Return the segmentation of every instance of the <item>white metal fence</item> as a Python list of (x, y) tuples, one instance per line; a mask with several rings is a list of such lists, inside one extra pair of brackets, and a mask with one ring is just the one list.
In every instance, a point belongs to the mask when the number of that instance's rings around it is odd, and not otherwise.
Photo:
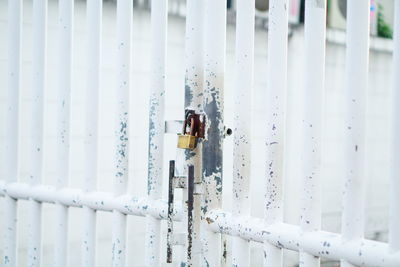
[[(68, 209), (72, 207), (84, 208), (84, 231), (82, 237), (82, 266), (94, 266), (96, 249), (96, 210), (113, 212), (112, 266), (124, 266), (126, 254), (135, 252), (126, 250), (126, 231), (127, 215), (147, 216), (145, 266), (158, 266), (168, 260), (160, 257), (162, 247), (161, 220), (169, 219), (169, 252), (174, 259), (176, 250), (183, 250), (186, 256), (181, 259), (183, 266), (219, 266), (227, 264), (224, 255), (224, 238), (232, 235), (232, 266), (250, 266), (249, 241), (264, 243), (264, 266), (282, 266), (282, 250), (287, 249), (300, 252), (300, 266), (319, 266), (321, 258), (341, 260), (343, 266), (400, 266), (400, 189), (399, 156), (400, 145), (396, 137), (399, 133), (398, 106), (394, 104), (392, 178), (390, 206), (389, 244), (363, 239), (364, 209), (364, 158), (366, 154), (364, 140), (365, 98), (368, 76), (369, 22), (369, 1), (363, 0), (348, 1), (346, 72), (346, 172), (344, 176), (342, 235), (321, 231), (320, 187), (322, 179), (320, 171), (324, 79), (326, 0), (307, 0), (305, 19), (305, 59), (304, 123), (303, 158), (301, 217), (299, 225), (291, 225), (283, 222), (283, 165), (285, 102), (287, 83), (288, 0), (270, 0), (268, 47), (268, 80), (265, 122), (266, 129), (265, 219), (250, 217), (250, 198), (251, 96), (248, 91), (253, 85), (254, 35), (254, 1), (237, 1), (235, 103), (233, 190), (233, 211), (221, 210), (223, 140), (226, 134), (223, 118), (223, 99), (225, 59), (226, 2), (211, 0), (200, 1), (188, 0), (186, 6), (186, 62), (185, 107), (207, 114), (205, 139), (200, 141), (195, 150), (178, 150), (175, 165), (171, 164), (170, 188), (183, 188), (183, 203), (174, 205), (160, 197), (163, 186), (162, 168), (164, 135), (173, 124), (164, 120), (167, 22), (168, 1), (164, 0), (152, 0), (152, 82), (150, 95), (148, 197), (144, 198), (127, 195), (129, 151), (129, 95), (130, 89), (132, 0), (117, 0), (116, 85), (115, 142), (115, 166), (114, 189), (109, 192), (96, 191), (98, 143), (98, 110), (101, 57), (101, 24), (102, 1), (87, 0), (88, 43), (87, 47), (88, 75), (85, 147), (85, 181), (83, 189), (68, 188), (69, 166), (69, 138), (74, 0), (59, 0), (59, 85), (57, 89), (57, 182), (55, 186), (42, 184), (43, 134), (43, 118), (46, 60), (47, 0), (33, 0), (34, 53), (33, 66), (33, 93), (35, 101), (31, 111), (29, 154), (29, 183), (18, 182), (19, 91), (20, 81), (22, 15), (22, 0), (8, 0), (8, 43), (9, 65), (4, 134), (4, 177), (0, 182), (0, 195), (4, 197), (4, 223), (1, 231), (4, 241), (2, 265), (15, 267), (18, 258), (16, 237), (17, 205), (19, 200), (29, 200), (28, 266), (39, 266), (41, 261), (41, 205), (46, 202), (56, 205), (56, 234), (54, 242), (54, 266), (65, 266), (67, 257)], [(398, 101), (400, 86), (400, 34), (400, 0), (395, 0), (395, 15), (393, 101)], [(183, 229), (177, 231), (172, 220), (183, 221)]]

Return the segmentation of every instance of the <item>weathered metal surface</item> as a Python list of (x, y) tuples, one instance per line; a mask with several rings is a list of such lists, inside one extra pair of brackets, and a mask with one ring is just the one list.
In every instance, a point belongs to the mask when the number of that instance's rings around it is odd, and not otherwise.
[(193, 236), (193, 219), (194, 197), (194, 166), (189, 166), (188, 169), (188, 188), (187, 193), (188, 191), (187, 211), (188, 215), (187, 216), (188, 221), (187, 222), (187, 246), (186, 244), (187, 250), (187, 266), (192, 266), (192, 258)]
[(170, 161), (169, 166), (169, 176), (168, 197), (168, 209), (167, 230), (167, 263), (172, 263), (173, 257), (173, 233), (174, 235), (173, 229), (174, 231), (172, 216), (174, 211), (173, 207), (174, 203), (174, 187), (175, 165), (175, 161)]
[[(267, 71), (268, 81), (266, 97), (266, 125), (267, 129), (266, 144), (267, 155), (266, 158), (266, 173), (265, 177), (266, 181), (265, 198), (265, 212), (264, 216), (266, 225), (277, 223), (282, 221), (283, 217), (283, 163), (284, 141), (284, 125), (286, 102), (287, 78), (287, 52), (288, 30), (288, 0), (270, 0), (268, 32), (268, 62)], [(267, 243), (266, 242), (264, 250), (264, 267), (273, 267), (282, 266), (282, 250)]]
[[(149, 114), (149, 125), (148, 166), (148, 172), (147, 191), (149, 198), (155, 200), (162, 197), (163, 171), (164, 138), (165, 126), (164, 116), (165, 110), (166, 65), (167, 33), (167, 24), (168, 0), (153, 0), (151, 3), (151, 79), (150, 93)], [(149, 216), (146, 223), (145, 254), (145, 262), (146, 266), (160, 266), (161, 221)]]
[[(203, 105), (204, 111), (207, 117), (206, 134), (203, 144), (202, 155), (202, 179), (204, 191), (202, 196), (201, 215), (203, 221), (208, 210), (221, 207), (222, 185), (222, 167), (224, 127), (223, 118), (223, 98), (225, 67), (226, 17), (226, 0), (219, 1), (207, 0), (205, 3), (205, 25), (204, 68), (205, 82), (203, 98)], [(220, 235), (209, 231), (203, 226), (201, 236), (203, 247), (203, 253), (201, 261), (201, 266), (220, 266), (220, 260), (222, 255), (221, 248), (221, 239)]]
[[(129, 99), (130, 83), (131, 49), (132, 8), (132, 2), (129, 0), (117, 0), (117, 7), (116, 50), (116, 67), (117, 73), (116, 77), (115, 126), (115, 167), (114, 188), (113, 192), (115, 196), (119, 196), (125, 194), (128, 183), (129, 173)], [(126, 216), (115, 209), (112, 220), (112, 267), (119, 267), (125, 265), (126, 249)]]
[(342, 235), (323, 231), (303, 232), (300, 226), (288, 224), (280, 222), (275, 224), (265, 225), (262, 219), (251, 217), (235, 216), (231, 213), (220, 210), (212, 210), (207, 213), (206, 219), (210, 229), (214, 231), (240, 237), (246, 240), (263, 243), (267, 242), (275, 247), (296, 251), (302, 251), (315, 256), (335, 260), (343, 259), (357, 266), (377, 266), (381, 267), (385, 266), (389, 267), (400, 266), (400, 252), (394, 253), (390, 252), (388, 244), (380, 242), (362, 239), (348, 240), (344, 239)]
[[(233, 166), (233, 197), (232, 201), (233, 205), (233, 211), (235, 215), (250, 215), (250, 188), (251, 166), (251, 115), (253, 82), (254, 56), (254, 32), (255, 0), (239, 0), (236, 4), (237, 11), (236, 30), (236, 36), (241, 36), (236, 41), (236, 67), (235, 78), (234, 101), (234, 131)], [(249, 241), (234, 237), (232, 243), (232, 266), (250, 266), (250, 252)]]
[[(344, 176), (342, 225), (342, 233), (344, 240), (353, 240), (363, 238), (364, 232), (364, 221), (365, 185), (365, 157), (366, 151), (365, 140), (365, 119), (366, 97), (368, 85), (369, 32), (369, 21), (370, 17), (369, 12), (370, 4), (365, 1), (355, 0), (347, 2), (347, 28), (345, 94), (345, 135)], [(342, 260), (342, 267), (349, 267), (355, 265)]]
[[(317, 231), (321, 229), (321, 167), (322, 145), (322, 135), (324, 96), (325, 54), (325, 26), (326, 17), (325, 0), (320, 1), (308, 0), (305, 3), (305, 58), (305, 82), (302, 102), (304, 103), (303, 123), (302, 172), (302, 179), (303, 189), (301, 195), (301, 207), (300, 226), (302, 231), (306, 232)], [(320, 267), (320, 259), (312, 255), (305, 253), (300, 253), (300, 266), (309, 267)]]
[(174, 188), (186, 188), (187, 186), (187, 179), (189, 179), (185, 176), (177, 176), (179, 177), (174, 177)]
[[(98, 192), (96, 188), (97, 164), (97, 118), (101, 39), (101, 1), (87, 0), (88, 44), (87, 126), (85, 134), (86, 157), (84, 188), (78, 189), (68, 188), (69, 156), (69, 118), (72, 64), (73, 1), (60, 0), (59, 9), (59, 86), (57, 90), (57, 171), (55, 187), (41, 184), (43, 95), (45, 76), (46, 20), (46, 0), (34, 0), (33, 11), (33, 91), (34, 99), (29, 128), (32, 137), (29, 144), (28, 183), (18, 183), (18, 125), (22, 0), (9, 1), (9, 68), (5, 110), (4, 159), (6, 181), (0, 179), (0, 195), (5, 197), (4, 249), (3, 266), (16, 266), (16, 236), (17, 200), (29, 200), (28, 251), (28, 265), (40, 265), (41, 203), (55, 203), (57, 227), (54, 266), (66, 266), (68, 207), (84, 208), (82, 265), (95, 266), (95, 211), (113, 212), (112, 266), (125, 266), (126, 215), (147, 216), (146, 266), (160, 266), (160, 220), (168, 219), (168, 255), (172, 262), (172, 246), (179, 245), (176, 260), (181, 262), (181, 266), (218, 266), (227, 264), (227, 236), (220, 237), (220, 233), (234, 236), (232, 266), (250, 266), (248, 241), (265, 243), (265, 266), (282, 266), (282, 248), (301, 252), (300, 266), (319, 266), (319, 257), (343, 261), (343, 266), (365, 265), (380, 266), (400, 266), (398, 171), (395, 164), (399, 161), (397, 134), (400, 127), (396, 116), (400, 78), (394, 74), (394, 134), (391, 197), (391, 211), (388, 244), (363, 239), (363, 207), (364, 185), (363, 178), (365, 89), (367, 85), (368, 49), (368, 3), (360, 0), (348, 1), (348, 43), (346, 92), (347, 96), (346, 125), (346, 176), (344, 196), (343, 235), (320, 231), (319, 163), (320, 159), (322, 90), (324, 78), (325, 0), (306, 0), (306, 46), (305, 99), (303, 171), (302, 217), (299, 226), (282, 223), (282, 162), (286, 80), (287, 34), (287, 1), (271, 0), (268, 53), (269, 53), (266, 123), (268, 127), (265, 217), (261, 219), (249, 217), (250, 137), (251, 102), (248, 92), (252, 86), (254, 3), (241, 0), (237, 2), (237, 61), (235, 93), (234, 197), (232, 214), (221, 210), (223, 138), (229, 133), (223, 124), (223, 101), (226, 1), (187, 1), (186, 45), (185, 50), (185, 108), (200, 113), (204, 110), (208, 118), (205, 140), (194, 150), (185, 152), (184, 159), (178, 163), (184, 170), (175, 175), (175, 164), (170, 169), (170, 196), (177, 187), (183, 188), (183, 207), (173, 205), (173, 197), (169, 196), (169, 203), (161, 199), (163, 135), (170, 130), (162, 115), (164, 111), (167, 1), (152, 1), (152, 84), (150, 98), (150, 112), (148, 198), (138, 198), (127, 195), (129, 148), (129, 94), (132, 5), (131, 0), (117, 0), (117, 36), (116, 167), (113, 193)], [(400, 33), (395, 26), (394, 49), (394, 73), (400, 69)], [(183, 221), (183, 232), (173, 233), (171, 225), (173, 220)], [(400, 25), (400, 4), (396, 1), (396, 14), (395, 25)]]
[[(186, 5), (185, 45), (185, 96), (184, 105), (185, 109), (191, 109), (200, 114), (202, 111), (203, 99), (204, 59), (204, 2), (195, 0), (187, 0)], [(194, 178), (195, 182), (201, 182), (202, 172), (202, 142), (198, 142), (197, 147), (192, 150), (185, 150), (184, 161), (182, 163), (185, 169), (190, 165), (195, 166), (194, 173)], [(194, 242), (199, 241), (200, 235), (200, 206), (195, 206), (193, 213), (193, 236)], [(192, 252), (192, 258), (186, 263), (186, 259), (182, 259), (181, 266), (186, 266), (192, 264), (198, 266), (200, 257), (198, 252), (196, 255)], [(186, 189), (183, 189), (183, 193), (182, 206), (186, 205), (187, 198), (188, 194)], [(200, 204), (200, 196), (195, 196), (193, 200)], [(186, 248), (182, 246), (182, 255), (186, 255)], [(187, 175), (187, 169), (180, 174)], [(184, 225), (182, 229), (187, 229), (188, 225)], [(187, 224), (187, 218), (183, 221)]]
[[(33, 53), (32, 66), (34, 70), (32, 80), (32, 91), (34, 102), (30, 111), (28, 134), (31, 136), (29, 146), (28, 176), (30, 185), (37, 185), (41, 183), (43, 171), (43, 118), (44, 96), (46, 73), (46, 63), (47, 7), (47, 1), (43, 0), (35, 0), (33, 3)], [(28, 266), (40, 266), (42, 250), (41, 245), (41, 203), (31, 200), (29, 204), (28, 234), (27, 263)]]
[[(179, 244), (186, 248), (186, 262), (181, 262), (186, 266), (192, 266), (192, 261), (194, 229), (194, 220), (193, 216), (194, 202), (194, 190), (195, 186), (194, 179), (194, 166), (188, 166), (188, 177), (175, 177), (175, 161), (170, 161), (169, 174), (168, 200), (167, 239), (167, 263), (173, 263), (173, 245)], [(187, 203), (186, 201), (187, 208), (185, 216), (187, 220), (186, 224), (187, 228), (185, 233), (175, 233), (174, 230), (173, 219), (172, 217), (174, 212), (173, 208), (174, 202), (174, 188), (181, 188), (186, 189), (187, 194)], [(177, 238), (180, 236), (184, 236), (186, 237), (180, 241), (182, 242), (178, 242)], [(180, 180), (185, 180), (185, 182), (177, 182), (177, 178)]]
[[(168, 215), (168, 204), (167, 200), (160, 199), (151, 201), (146, 198), (141, 198), (128, 195), (116, 196), (113, 193), (96, 191), (89, 193), (82, 189), (65, 187), (59, 190), (57, 187), (48, 185), (38, 185), (33, 187), (26, 183), (6, 183), (0, 180), (0, 196), (15, 199), (27, 200), (31, 199), (39, 202), (53, 204), (59, 203), (65, 206), (81, 208), (85, 206), (95, 210), (111, 212), (115, 210), (127, 215), (131, 215), (142, 216), (151, 215), (155, 218), (162, 220), (166, 220)], [(174, 205), (173, 220), (182, 221), (182, 206)]]
[[(101, 50), (102, 44), (101, 32), (102, 24), (102, 1), (94, 0), (87, 0), (87, 30), (88, 34), (87, 51), (87, 62), (88, 66), (87, 70), (86, 103), (85, 140), (85, 160), (84, 181), (84, 190), (87, 192), (96, 191), (96, 186), (98, 171), (98, 108), (100, 84)], [(92, 267), (96, 266), (96, 211), (84, 206), (84, 224), (82, 240), (82, 266)]]
[[(58, 27), (59, 41), (58, 48), (59, 55), (58, 70), (59, 70), (57, 94), (57, 123), (56, 127), (57, 133), (57, 141), (56, 168), (55, 183), (57, 188), (62, 188), (68, 186), (69, 176), (70, 140), (70, 102), (72, 86), (73, 36), (74, 22), (74, 2), (67, 0), (59, 0), (59, 12)], [(56, 223), (54, 253), (54, 266), (64, 267), (67, 263), (68, 225), (68, 208), (60, 204), (56, 208)]]

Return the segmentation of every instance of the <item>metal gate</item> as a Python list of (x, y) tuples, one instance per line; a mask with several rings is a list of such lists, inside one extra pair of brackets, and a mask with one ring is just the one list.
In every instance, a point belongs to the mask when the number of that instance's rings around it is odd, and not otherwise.
[[(85, 179), (83, 188), (76, 189), (68, 187), (69, 161), (70, 96), (71, 84), (74, 0), (59, 0), (59, 85), (57, 89), (57, 185), (53, 186), (42, 184), (43, 134), (43, 97), (46, 72), (46, 52), (47, 0), (33, 0), (34, 53), (33, 66), (33, 93), (35, 101), (30, 116), (30, 183), (18, 182), (19, 91), (20, 83), (22, 12), (22, 0), (8, 0), (8, 45), (9, 65), (6, 98), (3, 156), (5, 176), (0, 180), (0, 196), (4, 197), (4, 226), (1, 230), (4, 241), (2, 266), (16, 266), (18, 256), (16, 239), (17, 203), (22, 200), (29, 200), (28, 266), (41, 266), (41, 203), (51, 203), (57, 207), (56, 219), (57, 231), (54, 242), (54, 266), (67, 266), (67, 221), (69, 208), (75, 207), (84, 209), (84, 231), (82, 237), (82, 266), (95, 266), (96, 242), (96, 210), (113, 212), (112, 266), (125, 266), (125, 255), (136, 251), (126, 251), (126, 232), (127, 216), (145, 216), (147, 221), (145, 255), (146, 266), (159, 266), (164, 263), (180, 262), (182, 266), (251, 266), (249, 242), (264, 243), (264, 266), (282, 266), (284, 249), (300, 252), (300, 266), (319, 266), (321, 258), (341, 260), (341, 266), (400, 266), (400, 144), (397, 137), (400, 133), (400, 122), (395, 115), (400, 113), (399, 105), (394, 105), (393, 138), (393, 160), (390, 199), (389, 243), (385, 243), (363, 239), (364, 211), (364, 161), (365, 151), (364, 136), (365, 90), (368, 78), (369, 20), (369, 0), (347, 0), (346, 107), (346, 172), (344, 177), (342, 235), (321, 231), (321, 174), (320, 170), (325, 57), (326, 0), (305, 0), (305, 102), (303, 152), (301, 219), (298, 225), (283, 223), (283, 165), (285, 102), (287, 73), (288, 0), (270, 0), (268, 36), (268, 79), (265, 125), (267, 132), (265, 139), (266, 160), (264, 218), (250, 217), (251, 95), (249, 91), (253, 85), (255, 0), (237, 0), (236, 5), (236, 68), (234, 102), (234, 128), (233, 207), (231, 211), (221, 210), (223, 139), (232, 131), (226, 128), (223, 119), (226, 17), (226, 0), (186, 0), (186, 44), (185, 111), (205, 118), (200, 123), (206, 133), (203, 139), (195, 135), (195, 149), (177, 149), (177, 158), (170, 162), (169, 180), (163, 176), (163, 163), (169, 159), (163, 159), (164, 133), (176, 133), (176, 125), (181, 126), (181, 122), (164, 120), (167, 24), (168, 0), (151, 0), (152, 78), (150, 97), (148, 167), (148, 198), (141, 198), (127, 195), (129, 148), (129, 110), (132, 0), (117, 0), (116, 86), (115, 141), (115, 165), (114, 188), (112, 192), (99, 192), (96, 188), (98, 144), (98, 108), (101, 56), (102, 0), (87, 0), (88, 42), (87, 46), (88, 68), (87, 103), (85, 139)], [(400, 97), (400, 0), (395, 0), (395, 15), (393, 101), (397, 103)], [(224, 240), (232, 236), (232, 263), (226, 263)], [(182, 189), (184, 198), (182, 204), (174, 203), (174, 189)], [(163, 236), (161, 229), (161, 220), (168, 220), (168, 234)], [(162, 199), (162, 186), (169, 186), (169, 199)], [(175, 259), (178, 249), (184, 252), (182, 259)], [(167, 258), (161, 258), (160, 250), (167, 250)], [(178, 232), (176, 227), (178, 221), (183, 225)], [(165, 239), (167, 246), (161, 247), (161, 241)]]

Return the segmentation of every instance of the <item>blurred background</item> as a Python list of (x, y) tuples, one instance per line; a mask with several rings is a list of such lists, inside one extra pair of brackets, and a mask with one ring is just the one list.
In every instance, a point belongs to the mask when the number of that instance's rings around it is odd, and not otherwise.
[[(371, 0), (371, 33), (369, 77), (369, 87), (365, 89), (368, 96), (366, 141), (368, 150), (365, 179), (368, 183), (366, 202), (366, 237), (383, 241), (387, 240), (389, 152), (391, 71), (392, 61), (393, 0)], [(326, 55), (326, 77), (324, 121), (322, 195), (323, 216), (321, 225), (324, 231), (340, 232), (342, 183), (344, 115), (343, 98), (344, 92), (346, 7), (346, 0), (328, 0)], [(148, 129), (148, 95), (151, 75), (150, 54), (150, 1), (135, 0), (133, 15), (131, 86), (130, 178), (129, 195), (146, 196)], [(285, 161), (285, 222), (297, 224), (299, 220), (299, 190), (301, 183), (300, 171), (301, 127), (303, 94), (304, 41), (303, 27), (304, 15), (304, 0), (289, 0), (290, 22), (288, 58), (288, 78)], [(103, 5), (102, 55), (99, 126), (99, 166), (98, 187), (99, 191), (111, 191), (114, 172), (114, 142), (112, 125), (114, 121), (115, 61), (116, 43), (116, 1), (108, 0)], [(252, 119), (253, 123), (252, 172), (251, 182), (252, 216), (263, 217), (263, 191), (265, 172), (264, 164), (265, 108), (267, 73), (268, 0), (256, 0), (255, 68), (254, 79), (254, 88), (248, 88), (248, 93), (253, 95)], [(86, 72), (86, 1), (75, 0), (73, 75), (73, 83), (71, 105), (71, 138), (70, 187), (80, 188), (83, 183), (83, 140), (85, 104)], [(183, 119), (184, 81), (185, 0), (169, 0), (169, 10), (166, 103), (165, 119), (170, 120)], [(55, 89), (58, 85), (58, 4), (56, 0), (48, 0), (47, 82), (45, 93), (45, 119), (44, 140), (45, 158), (43, 184), (54, 184), (55, 126)], [(23, 9), (22, 64), (20, 98), (20, 162), (19, 181), (27, 181), (25, 149), (29, 137), (23, 132), (30, 123), (26, 112), (31, 104), (32, 56), (32, 0), (25, 0)], [(225, 123), (228, 127), (233, 125), (233, 96), (235, 56), (235, 0), (228, 0), (225, 92)], [(144, 266), (144, 242), (145, 218), (130, 216), (128, 220), (128, 248), (127, 261), (129, 266)], [(98, 245), (97, 266), (111, 266), (111, 214), (98, 211)], [(7, 0), (0, 0), (0, 106), (4, 107), (8, 56), (7, 51)], [(69, 266), (78, 266), (80, 262), (82, 210), (71, 208), (69, 220)], [(52, 266), (55, 224), (53, 206), (45, 204), (43, 210), (43, 266)], [(225, 139), (223, 203), (224, 209), (230, 209), (232, 196), (232, 136)], [(27, 204), (20, 200), (18, 215), (19, 266), (25, 266), (27, 230)], [(175, 158), (176, 135), (165, 135), (165, 186), (167, 183), (167, 161)], [(252, 266), (262, 266), (262, 249), (259, 244), (252, 244)], [(297, 266), (298, 261), (296, 253), (287, 252), (285, 266)], [(0, 115), (0, 125), (4, 125), (4, 110), (2, 107)], [(0, 179), (4, 179), (2, 168), (3, 161), (0, 161)], [(0, 198), (0, 219), (3, 211), (3, 200)], [(337, 266), (335, 262), (324, 262), (324, 266)], [(0, 150), (3, 142), (3, 132), (0, 130)], [(163, 193), (166, 199), (167, 191), (166, 186)], [(0, 240), (0, 259), (2, 245)], [(166, 252), (164, 244), (161, 251)]]

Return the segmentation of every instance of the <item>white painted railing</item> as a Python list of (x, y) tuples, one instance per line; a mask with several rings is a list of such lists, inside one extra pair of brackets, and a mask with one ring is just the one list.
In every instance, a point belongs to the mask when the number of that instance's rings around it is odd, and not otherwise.
[[(305, 8), (305, 76), (303, 132), (303, 157), (301, 217), (298, 225), (283, 223), (284, 202), (283, 166), (287, 78), (288, 0), (270, 0), (268, 48), (268, 80), (265, 123), (267, 129), (266, 144), (264, 218), (250, 217), (251, 93), (254, 68), (254, 1), (240, 0), (236, 1), (236, 55), (233, 190), (233, 210), (222, 210), (222, 182), (223, 140), (227, 132), (223, 121), (225, 60), (226, 0), (186, 1), (186, 48), (185, 107), (206, 115), (206, 135), (193, 150), (178, 150), (178, 156), (170, 171), (170, 194), (177, 188), (183, 188), (183, 204), (179, 205), (162, 200), (164, 135), (171, 124), (164, 119), (168, 0), (153, 0), (151, 4), (152, 67), (152, 83), (150, 95), (148, 193), (148, 198), (129, 196), (126, 192), (129, 175), (129, 141), (130, 119), (129, 108), (132, 25), (132, 0), (117, 0), (116, 55), (116, 106), (114, 131), (115, 135), (115, 165), (114, 188), (109, 192), (97, 192), (96, 183), (98, 159), (98, 110), (101, 57), (102, 1), (87, 0), (87, 72), (88, 82), (86, 88), (85, 179), (83, 188), (70, 188), (68, 184), (70, 151), (69, 144), (72, 68), (74, 1), (59, 0), (59, 84), (57, 90), (57, 167), (55, 187), (42, 184), (43, 140), (43, 116), (46, 67), (47, 0), (33, 0), (34, 55), (33, 60), (33, 95), (35, 100), (30, 114), (29, 183), (18, 182), (19, 91), (20, 81), (22, 14), (22, 0), (8, 0), (8, 84), (6, 96), (3, 156), (4, 176), (0, 181), (0, 196), (4, 197), (3, 250), (2, 266), (17, 266), (17, 201), (29, 200), (28, 251), (28, 266), (41, 266), (41, 205), (47, 202), (56, 206), (56, 235), (54, 239), (54, 266), (66, 266), (68, 246), (68, 208), (83, 208), (82, 266), (95, 266), (96, 244), (96, 211), (112, 211), (112, 266), (125, 266), (127, 253), (136, 253), (126, 249), (126, 228), (128, 215), (145, 216), (147, 222), (145, 248), (145, 266), (159, 266), (166, 261), (160, 256), (163, 242), (168, 237), (162, 235), (161, 220), (169, 220), (168, 248), (171, 258), (185, 266), (221, 266), (226, 264), (223, 247), (225, 236), (232, 236), (232, 266), (251, 266), (249, 241), (262, 243), (264, 247), (264, 267), (282, 266), (284, 249), (300, 252), (299, 266), (319, 266), (321, 257), (341, 261), (342, 266), (400, 266), (400, 144), (397, 137), (400, 133), (400, 124), (396, 116), (399, 112), (400, 72), (400, 0), (395, 0), (393, 71), (393, 140), (390, 201), (389, 243), (363, 239), (365, 189), (365, 99), (368, 77), (369, 23), (369, 1), (361, 0), (348, 1), (346, 73), (346, 168), (344, 177), (342, 234), (321, 231), (321, 169), (324, 97), (326, 0), (307, 0)], [(174, 232), (173, 220), (183, 222), (182, 232)], [(183, 256), (178, 260), (174, 253), (174, 245), (180, 245)]]

